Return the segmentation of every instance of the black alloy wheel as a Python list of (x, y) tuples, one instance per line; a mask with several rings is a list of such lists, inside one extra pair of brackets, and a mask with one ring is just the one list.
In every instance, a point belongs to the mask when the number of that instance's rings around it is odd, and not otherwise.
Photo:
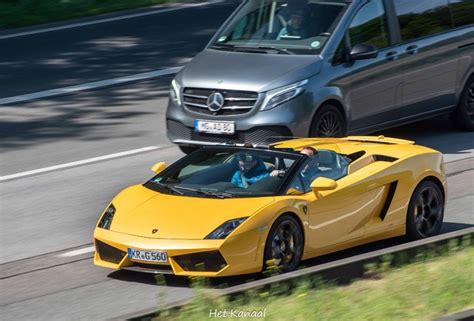
[(474, 76), (471, 76), (467, 83), (461, 96), (459, 104), (455, 110), (452, 115), (452, 120), (455, 127), (460, 130), (469, 131), (474, 131)]
[(320, 109), (316, 114), (314, 118), (310, 133), (311, 137), (341, 137), (345, 136), (346, 132), (345, 125), (345, 121), (343, 116), (337, 107), (330, 105), (323, 105)]
[(407, 216), (407, 234), (412, 239), (420, 239), (436, 235), (440, 232), (443, 220), (444, 212), (444, 197), (439, 187), (434, 182), (428, 181), (423, 181), (416, 189), (411, 198)]
[(279, 272), (283, 273), (295, 270), (300, 263), (303, 251), (303, 234), (299, 224), (296, 219), (289, 215), (282, 215), (273, 225), (266, 240), (264, 259), (264, 268), (276, 269)]

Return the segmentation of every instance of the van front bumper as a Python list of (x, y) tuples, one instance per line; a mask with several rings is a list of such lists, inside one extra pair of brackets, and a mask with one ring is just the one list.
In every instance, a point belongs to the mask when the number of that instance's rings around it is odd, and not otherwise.
[[(265, 111), (260, 111), (259, 106), (255, 106), (253, 110), (245, 114), (228, 116), (218, 115), (210, 115), (198, 113), (189, 110), (185, 107), (176, 105), (173, 101), (169, 101), (166, 117), (167, 134), (170, 141), (182, 145), (212, 145), (228, 143), (235, 143), (239, 144), (250, 143), (267, 145), (279, 141), (294, 137), (308, 137), (313, 111), (312, 104), (308, 103), (308, 98), (303, 94), (275, 108)], [(230, 135), (228, 134), (209, 134), (196, 132), (194, 126), (195, 120), (222, 121), (231, 121), (235, 123), (235, 133)]]

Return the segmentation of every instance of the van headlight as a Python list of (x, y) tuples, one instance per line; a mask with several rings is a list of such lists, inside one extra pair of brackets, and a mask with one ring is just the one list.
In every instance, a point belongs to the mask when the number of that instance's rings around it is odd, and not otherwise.
[(173, 101), (178, 105), (181, 106), (181, 88), (180, 84), (175, 80), (177, 79), (173, 79), (170, 89), (170, 96)]
[(267, 92), (261, 110), (268, 110), (273, 108), (296, 97), (304, 91), (305, 87), (308, 82), (308, 79), (272, 90)]

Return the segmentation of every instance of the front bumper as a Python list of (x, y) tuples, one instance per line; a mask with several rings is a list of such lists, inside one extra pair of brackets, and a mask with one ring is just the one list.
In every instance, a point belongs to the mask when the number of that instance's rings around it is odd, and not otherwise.
[[(265, 111), (260, 111), (258, 103), (250, 112), (239, 115), (216, 115), (199, 113), (192, 111), (185, 107), (176, 105), (173, 101), (169, 101), (166, 117), (167, 130), (168, 138), (173, 142), (182, 145), (207, 145), (229, 143), (242, 143), (268, 144), (286, 139), (290, 137), (307, 137), (311, 123), (311, 116), (314, 110), (308, 92), (301, 95), (275, 108)], [(231, 135), (220, 135), (199, 133), (194, 130), (194, 123), (196, 119), (214, 121), (231, 121), (235, 122), (236, 133)]]
[[(223, 240), (190, 240), (154, 239), (124, 234), (98, 228), (94, 232), (94, 242), (96, 249), (94, 257), (94, 264), (107, 268), (118, 269), (128, 269), (145, 272), (169, 274), (184, 276), (193, 276), (216, 277), (253, 273), (261, 271), (263, 262), (263, 253), (264, 245), (260, 239), (266, 240), (257, 230), (245, 233)], [(157, 250), (166, 251), (169, 262), (161, 264), (153, 264), (129, 260), (127, 254), (128, 248), (147, 250)]]

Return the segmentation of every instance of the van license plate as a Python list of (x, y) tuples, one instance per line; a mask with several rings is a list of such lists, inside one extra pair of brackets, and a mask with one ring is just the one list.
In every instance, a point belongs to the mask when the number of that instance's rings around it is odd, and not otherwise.
[(198, 132), (214, 134), (234, 134), (235, 132), (235, 122), (218, 122), (202, 120), (195, 120), (195, 131)]

